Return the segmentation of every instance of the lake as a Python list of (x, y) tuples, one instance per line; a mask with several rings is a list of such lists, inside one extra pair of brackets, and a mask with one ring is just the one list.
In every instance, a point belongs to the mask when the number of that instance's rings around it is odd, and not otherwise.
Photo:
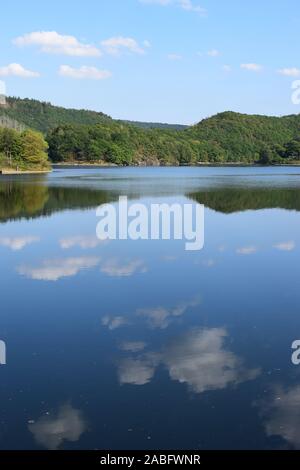
[[(6, 365), (0, 365), (0, 449), (281, 449), (300, 448), (300, 367), (292, 363), (292, 342), (300, 338), (300, 298), (299, 277), (300, 255), (300, 167), (204, 167), (200, 168), (59, 168), (47, 176), (0, 176), (0, 254), (1, 296), (0, 339), (6, 344)], [(101, 241), (96, 238), (96, 209), (100, 204), (117, 202), (120, 195), (127, 195), (131, 202), (157, 203), (170, 202), (201, 204), (205, 205), (205, 244), (201, 251), (185, 251), (183, 240), (119, 240)]]

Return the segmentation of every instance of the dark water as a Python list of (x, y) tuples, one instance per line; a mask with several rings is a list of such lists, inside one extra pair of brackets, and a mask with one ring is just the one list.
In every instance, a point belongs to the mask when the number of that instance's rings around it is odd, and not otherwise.
[[(291, 363), (291, 343), (300, 337), (299, 284), (300, 238), (300, 168), (84, 169), (57, 170), (47, 177), (0, 177), (0, 290), (1, 296), (0, 337), (7, 346), (7, 364), (0, 366), (0, 449), (62, 449), (284, 449), (300, 447), (300, 367)], [(198, 202), (205, 205), (205, 245), (203, 251), (185, 252), (183, 241), (121, 241), (99, 242), (95, 236), (97, 220), (95, 210), (99, 204), (116, 201), (120, 195), (128, 195), (132, 201), (157, 202)]]

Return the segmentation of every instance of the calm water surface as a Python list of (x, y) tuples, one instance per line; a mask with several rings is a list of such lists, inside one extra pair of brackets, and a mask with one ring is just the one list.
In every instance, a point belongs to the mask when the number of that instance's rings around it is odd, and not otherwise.
[[(277, 167), (273, 168), (169, 168), (57, 169), (48, 176), (0, 177), (0, 290), (1, 296), (0, 337), (7, 345), (7, 364), (0, 367), (0, 449), (232, 449), (287, 449), (300, 447), (300, 368), (291, 363), (291, 342), (300, 338), (299, 283), (300, 248), (300, 168)], [(192, 202), (205, 204), (205, 245), (203, 251), (185, 252), (184, 241), (121, 241), (99, 242), (95, 236), (97, 221), (95, 210), (99, 204), (117, 201), (119, 195), (127, 195), (132, 201), (153, 202)]]

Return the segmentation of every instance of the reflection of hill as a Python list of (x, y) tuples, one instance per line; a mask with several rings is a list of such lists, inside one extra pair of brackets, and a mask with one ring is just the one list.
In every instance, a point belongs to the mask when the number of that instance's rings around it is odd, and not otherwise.
[(31, 218), (50, 215), (54, 212), (70, 209), (91, 208), (110, 201), (114, 199), (108, 192), (102, 191), (76, 188), (60, 187), (47, 187), (46, 185), (32, 184), (20, 184), (13, 182), (0, 184), (0, 221), (4, 222), (11, 219), (27, 218)]
[[(117, 192), (79, 187), (48, 186), (38, 183), (30, 183), (6, 182), (0, 184), (0, 223), (11, 219), (30, 218), (46, 216), (58, 211), (89, 208), (94, 208), (101, 204), (117, 200)], [(223, 189), (200, 191), (187, 194), (188, 197), (218, 212), (229, 213), (248, 210), (256, 210), (270, 208), (279, 208), (300, 211), (300, 189), (257, 189), (223, 188)], [(128, 198), (140, 198), (143, 194), (142, 188), (140, 191), (128, 194)]]
[(300, 211), (300, 189), (253, 189), (228, 188), (224, 189), (190, 193), (186, 196), (218, 212), (229, 213), (248, 210), (255, 210), (271, 208), (279, 208)]

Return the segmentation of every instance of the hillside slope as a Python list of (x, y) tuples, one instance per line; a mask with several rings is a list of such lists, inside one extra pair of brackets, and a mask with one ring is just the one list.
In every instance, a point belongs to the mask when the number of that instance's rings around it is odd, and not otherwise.
[(83, 110), (67, 109), (34, 100), (14, 98), (7, 98), (8, 106), (0, 108), (0, 121), (16, 128), (26, 126), (44, 132), (49, 146), (49, 157), (54, 162), (77, 162), (110, 163), (122, 165), (190, 165), (200, 163), (261, 163), (265, 164), (276, 163), (294, 163), (300, 161), (300, 114), (281, 117), (274, 117), (242, 114), (233, 112), (224, 112), (203, 120), (191, 127), (150, 123), (131, 123), (113, 119), (102, 113)]
[(112, 119), (103, 113), (85, 110), (68, 109), (61, 107), (55, 106), (49, 103), (31, 99), (23, 99), (11, 97), (6, 98), (7, 104), (6, 106), (0, 108), (0, 116), (5, 116), (18, 122), (28, 127), (32, 128), (41, 132), (46, 133), (51, 129), (64, 124), (72, 124), (93, 125), (109, 121)]

